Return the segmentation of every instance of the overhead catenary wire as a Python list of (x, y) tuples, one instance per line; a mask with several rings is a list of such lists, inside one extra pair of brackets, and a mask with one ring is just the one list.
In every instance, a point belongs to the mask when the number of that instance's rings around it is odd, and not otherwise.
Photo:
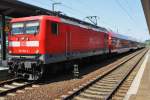
[[(122, 4), (119, 2), (119, 0), (116, 0), (117, 4), (123, 10), (123, 12), (125, 12), (125, 13), (128, 16), (130, 22), (131, 22), (131, 24), (134, 24), (134, 26), (137, 26), (139, 24), (134, 20), (134, 17), (135, 17), (134, 15), (130, 15), (127, 10), (122, 6)], [(82, 5), (82, 6), (85, 6), (86, 8), (90, 8), (87, 2), (85, 2), (83, 0), (77, 0), (78, 4)], [(132, 12), (133, 10), (130, 6), (127, 0), (122, 0), (125, 1), (129, 9), (130, 8)], [(95, 8), (92, 8), (92, 10), (91, 9), (87, 9), (95, 13), (97, 13), (97, 12)], [(101, 18), (101, 22), (103, 22), (104, 24), (108, 25), (108, 23), (105, 22), (102, 20), (103, 18)], [(100, 17), (104, 17), (101, 15)], [(79, 3), (78, 1), (80, 1)], [(81, 3), (81, 2), (83, 2)], [(109, 21), (110, 22), (110, 21)], [(108, 27), (109, 28), (109, 27)], [(118, 29), (117, 29), (118, 30)]]
[(128, 1), (129, 0), (124, 0), (131, 11), (133, 12), (133, 10), (130, 5)]
[(131, 21), (136, 25), (137, 25), (135, 21), (134, 20), (134, 19), (128, 12), (122, 5), (118, 0), (115, 0), (117, 5), (122, 9)]
[[(133, 8), (131, 7), (128, 1), (129, 0), (123, 0), (126, 4), (130, 11), (131, 12), (133, 17), (136, 17), (135, 14), (133, 14), (134, 12)], [(132, 12), (133, 12), (133, 13), (132, 13)]]
[[(122, 5), (119, 0), (115, 0), (117, 5), (121, 8), (128, 17), (132, 23), (134, 27), (138, 27), (138, 29), (142, 29), (141, 28), (139, 25), (141, 24), (138, 23), (136, 23), (138, 22), (133, 19), (136, 18), (133, 13), (132, 17), (128, 12)], [(127, 2), (126, 2), (127, 4), (129, 3)], [(126, 1), (127, 0), (125, 0), (125, 1)], [(127, 33), (127, 32), (126, 31), (126, 33)], [(132, 34), (133, 34), (133, 33), (132, 32)]]
[[(95, 14), (97, 14), (98, 11), (94, 8), (90, 9), (88, 8), (91, 8), (88, 3), (83, 1), (84, 0), (76, 0), (78, 4), (87, 8), (87, 9)], [(106, 27), (110, 29), (110, 27), (108, 23), (109, 22), (111, 21), (107, 21), (107, 22), (103, 20), (104, 18), (104, 16), (103, 15), (97, 16), (99, 15), (96, 15), (98, 20), (96, 20), (100, 23), (103, 23), (105, 27), (108, 26)], [(95, 15), (94, 14), (94, 16), (95, 16)], [(85, 19), (85, 18), (84, 17), (84, 19)]]

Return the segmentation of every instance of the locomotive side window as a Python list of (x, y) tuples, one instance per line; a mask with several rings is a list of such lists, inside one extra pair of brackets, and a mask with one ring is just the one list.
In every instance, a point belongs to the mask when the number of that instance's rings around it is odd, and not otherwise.
[(54, 22), (51, 22), (51, 31), (53, 34), (58, 35), (58, 23)]

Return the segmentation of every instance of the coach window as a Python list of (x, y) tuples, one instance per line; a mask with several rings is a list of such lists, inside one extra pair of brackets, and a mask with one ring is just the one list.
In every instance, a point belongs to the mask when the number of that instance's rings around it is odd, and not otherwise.
[(51, 22), (51, 28), (52, 34), (58, 35), (58, 23), (54, 22)]

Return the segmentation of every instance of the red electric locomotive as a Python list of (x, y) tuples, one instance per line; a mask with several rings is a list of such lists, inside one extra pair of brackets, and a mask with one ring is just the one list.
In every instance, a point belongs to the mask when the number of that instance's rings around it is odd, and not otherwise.
[(63, 62), (76, 60), (77, 59), (86, 58), (91, 56), (114, 53), (121, 53), (137, 47), (137, 42), (135, 42), (117, 35), (110, 31), (104, 28), (92, 25), (82, 21), (75, 21), (65, 18), (54, 16), (43, 15), (41, 16), (35, 16), (19, 18), (15, 18), (11, 20), (11, 31), (8, 37), (8, 49), (10, 57), (8, 62), (9, 68), (11, 73), (15, 73), (18, 77), (19, 76), (26, 78), (30, 80), (37, 80), (41, 78), (45, 72), (45, 70), (49, 67), (50, 71), (54, 71), (51, 69), (55, 69), (54, 66), (47, 66), (46, 65)]
[(20, 18), (16, 18), (12, 19), (11, 24), (11, 32), (8, 37), (9, 45), (8, 47), (10, 56), (9, 61), (10, 71), (27, 78), (30, 79), (38, 79), (43, 75), (45, 66), (44, 65), (52, 63), (63, 62), (67, 60), (72, 60), (101, 54), (108, 53), (110, 48), (109, 47), (108, 40), (109, 35), (107, 30), (105, 28), (99, 27), (95, 27), (88, 25), (84, 25), (81, 23), (79, 23), (69, 20), (54, 16), (48, 16), (45, 15), (41, 16), (35, 16)]

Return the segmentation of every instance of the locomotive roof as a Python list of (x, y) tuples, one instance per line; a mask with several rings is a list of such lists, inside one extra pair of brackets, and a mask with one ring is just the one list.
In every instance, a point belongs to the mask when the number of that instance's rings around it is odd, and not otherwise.
[(103, 32), (108, 33), (108, 30), (106, 28), (98, 26), (92, 24), (78, 19), (71, 17), (63, 15), (62, 16), (61, 14), (57, 16), (60, 17), (62, 22), (74, 25), (79, 26), (84, 28), (88, 28), (92, 29), (96, 31), (100, 31)]
[(93, 29), (97, 29), (97, 32), (99, 30), (107, 33), (108, 32), (106, 28), (94, 25), (85, 21), (80, 20), (75, 18), (63, 15), (59, 14), (61, 15), (57, 15), (67, 21), (69, 21), (71, 23), (72, 22), (76, 23), (90, 27), (95, 28)]
[(97, 31), (108, 33), (107, 29), (106, 29), (102, 27), (96, 26), (92, 24), (82, 21), (78, 21), (80, 20), (76, 21), (71, 19), (66, 18), (62, 17), (64, 18), (58, 16), (54, 16), (44, 15), (41, 15), (37, 16), (31, 16), (29, 17), (15, 18), (10, 21), (13, 22), (23, 21), (30, 20), (36, 20), (40, 19), (45, 18), (52, 20), (52, 21), (61, 22), (73, 25), (79, 26), (83, 28), (91, 29)]
[(96, 31), (105, 32), (103, 33), (108, 33), (108, 30), (102, 27), (101, 27), (91, 24), (88, 23), (89, 24), (86, 24), (87, 22), (82, 21), (84, 22), (78, 22), (71, 20), (62, 18), (61, 20), (62, 22), (74, 25), (79, 26), (84, 28), (91, 29)]

